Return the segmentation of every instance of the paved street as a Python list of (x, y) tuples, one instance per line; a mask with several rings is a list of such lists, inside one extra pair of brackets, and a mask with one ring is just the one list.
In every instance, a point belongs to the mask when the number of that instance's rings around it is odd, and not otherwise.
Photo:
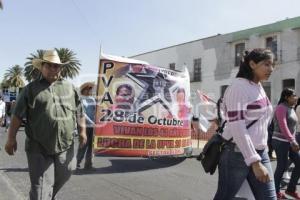
[[(188, 158), (169, 158), (150, 160), (152, 159), (140, 158), (114, 157), (95, 157), (95, 164), (96, 170), (88, 172), (83, 170), (77, 171), (63, 189), (58, 197), (63, 200), (158, 200), (208, 200), (212, 199), (216, 189), (217, 177), (217, 172), (213, 177), (204, 173), (200, 164), (196, 159)], [(0, 139), (0, 144), (1, 148), (0, 153), (0, 200), (26, 200), (30, 185), (24, 147), (25, 134), (23, 130), (19, 131), (18, 136), (18, 150), (15, 156), (11, 157), (6, 154), (4, 150), (4, 144), (7, 136), (1, 128)], [(195, 149), (193, 154), (198, 154), (199, 150)]]
[[(63, 200), (125, 200), (129, 199), (136, 200), (165, 200), (169, 199), (176, 200), (195, 200), (204, 199), (202, 200), (212, 199), (216, 186), (217, 177), (204, 174), (199, 162), (195, 159), (171, 158), (160, 159), (154, 160), (143, 158), (109, 157), (95, 157), (95, 163), (96, 171), (88, 172), (81, 170), (73, 175), (71, 179), (64, 187), (59, 196)], [(30, 184), (29, 181), (27, 165), (24, 149), (24, 143), (25, 135), (24, 131), (19, 131), (18, 136), (18, 150), (15, 156), (11, 157), (6, 154), (4, 150), (4, 144), (7, 136), (1, 128), (0, 139), (0, 144), (2, 149), (0, 152), (0, 200), (22, 199), (26, 199)]]

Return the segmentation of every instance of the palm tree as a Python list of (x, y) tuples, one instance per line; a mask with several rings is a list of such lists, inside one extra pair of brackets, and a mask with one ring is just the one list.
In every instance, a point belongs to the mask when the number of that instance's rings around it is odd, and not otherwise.
[(23, 68), (18, 65), (15, 65), (8, 69), (4, 75), (4, 79), (8, 86), (17, 88), (24, 87), (25, 84), (22, 78), (23, 74)]
[(9, 84), (7, 80), (5, 79), (4, 78), (0, 84), (0, 88), (2, 89), (10, 87), (9, 86)]
[(61, 76), (64, 77), (72, 78), (76, 77), (79, 73), (80, 68), (81, 64), (79, 60), (75, 57), (76, 55), (73, 51), (67, 48), (59, 48), (61, 49), (55, 48), (56, 52), (57, 51), (62, 63), (68, 62), (68, 64), (63, 67), (61, 72)]
[[(61, 62), (68, 62), (68, 64), (67, 64), (62, 68), (61, 75), (64, 78), (71, 78), (71, 79), (75, 77), (79, 74), (80, 67), (81, 65), (79, 60), (75, 57), (76, 55), (73, 51), (67, 48), (55, 48), (61, 60)], [(30, 82), (40, 77), (41, 76), (41, 72), (36, 68), (32, 65), (32, 60), (37, 58), (42, 60), (44, 51), (42, 50), (37, 50), (37, 52), (35, 53), (30, 54), (30, 57), (25, 58), (28, 60), (25, 64), (25, 72), (24, 74), (27, 80)]]
[(25, 63), (24, 75), (27, 81), (30, 82), (40, 77), (41, 76), (41, 72), (36, 68), (32, 65), (32, 60), (35, 59), (42, 59), (44, 51), (42, 50), (37, 50), (37, 52), (35, 53), (31, 53), (30, 56), (25, 59), (30, 60)]

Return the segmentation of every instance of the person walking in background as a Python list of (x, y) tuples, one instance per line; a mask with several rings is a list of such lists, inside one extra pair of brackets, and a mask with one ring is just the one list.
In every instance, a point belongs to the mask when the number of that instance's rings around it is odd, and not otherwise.
[(4, 125), (5, 121), (6, 106), (4, 101), (3, 100), (3, 96), (0, 96), (0, 127), (2, 127)]
[[(295, 106), (295, 111), (298, 119), (297, 128), (297, 132), (296, 134), (298, 135), (296, 135), (297, 137), (296, 136), (298, 144), (300, 140), (300, 105), (299, 107), (300, 103), (300, 97), (298, 97), (298, 100), (296, 105)], [(299, 136), (299, 140), (298, 138)]]
[(272, 139), (272, 145), (276, 153), (277, 160), (277, 164), (274, 176), (275, 180), (275, 186), (278, 199), (287, 199), (286, 195), (280, 191), (280, 185), (284, 172), (287, 168), (288, 164), (288, 157), (293, 162), (295, 166), (292, 172), (290, 181), (286, 190), (285, 193), (295, 198), (296, 199), (300, 199), (300, 195), (296, 190), (296, 186), (300, 176), (300, 162), (299, 145), (295, 137), (298, 120), (295, 111), (293, 109), (297, 102), (297, 97), (293, 89), (286, 88), (281, 92), (281, 96), (277, 106), (275, 109), (273, 121), (274, 123), (274, 129)]
[[(289, 181), (291, 177), (290, 176), (290, 171), (292, 171), (293, 167), (293, 166), (291, 167), (292, 162), (289, 158), (288, 163), (288, 164), (286, 169), (284, 173), (282, 178), (285, 180), (288, 180)], [(296, 138), (297, 143), (300, 144), (300, 138), (299, 131), (299, 127), (298, 127), (299, 125), (297, 125)], [(298, 120), (298, 124), (300, 123), (300, 112), (299, 114), (300, 110), (298, 110), (298, 115), (296, 111), (297, 116)], [(296, 103), (294, 110), (295, 108), (295, 112), (297, 108), (298, 104), (299, 106), (299, 102), (300, 98), (298, 96), (298, 98), (297, 105)], [(282, 183), (281, 181), (281, 187), (282, 185), (283, 181)], [(283, 182), (287, 184), (285, 181)]]
[(297, 116), (298, 121), (297, 125), (296, 134), (296, 140), (298, 143), (299, 145), (300, 143), (300, 97), (298, 96), (297, 104), (295, 105), (294, 109)]
[(22, 122), (23, 117), (26, 117), (27, 122), (25, 128), (26, 137), (25, 148), (31, 185), (29, 196), (29, 200), (55, 200), (59, 191), (71, 176), (71, 172), (75, 167), (75, 163), (71, 163), (74, 158), (74, 131), (76, 128), (76, 119), (82, 128), (79, 135), (81, 147), (86, 143), (85, 123), (85, 119), (82, 112), (79, 96), (73, 85), (61, 78), (60, 73), (66, 63), (61, 63), (59, 56), (55, 50), (46, 50), (43, 55), (43, 59), (32, 59), (32, 65), (40, 70), (42, 74), (41, 78), (33, 81), (23, 88), (17, 99), (15, 108), (13, 112), (10, 126), (8, 130), (8, 136), (5, 148), (6, 152), (10, 155), (14, 155), (17, 149), (17, 145), (16, 134)]
[(78, 170), (82, 161), (85, 156), (85, 160), (84, 169), (92, 169), (93, 167), (92, 159), (93, 157), (93, 151), (92, 153), (93, 147), (93, 138), (94, 132), (95, 118), (96, 102), (94, 97), (92, 97), (92, 91), (95, 84), (92, 82), (88, 82), (81, 85), (80, 90), (83, 108), (85, 112), (86, 125), (87, 143), (83, 146), (78, 148), (77, 155), (77, 164), (76, 166)]
[(227, 144), (222, 152), (218, 167), (219, 173), (218, 188), (214, 198), (216, 200), (233, 199), (241, 187), (242, 183), (247, 179), (255, 199), (275, 200), (276, 196), (272, 170), (267, 148), (267, 141), (268, 135), (267, 128), (272, 116), (272, 106), (262, 86), (261, 81), (268, 79), (273, 71), (274, 54), (269, 49), (255, 49), (249, 52), (245, 52), (244, 60), (241, 62), (238, 74), (231, 84), (226, 90), (223, 101), (224, 101), (225, 113), (227, 123), (222, 136), (227, 140), (233, 139)]
[(271, 161), (277, 160), (275, 159), (277, 158), (273, 156), (273, 152), (274, 150), (272, 144), (272, 139), (274, 128), (274, 126), (273, 119), (268, 127), (268, 153)]
[(8, 111), (6, 115), (6, 131), (7, 131), (10, 124), (11, 119), (11, 115), (15, 107), (15, 102), (16, 104), (15, 100), (12, 100), (10, 103), (9, 108), (6, 110)]

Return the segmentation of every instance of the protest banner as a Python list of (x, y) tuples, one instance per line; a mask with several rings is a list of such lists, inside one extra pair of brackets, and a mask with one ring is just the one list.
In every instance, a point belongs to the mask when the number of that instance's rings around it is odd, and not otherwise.
[(186, 69), (182, 72), (153, 66), (145, 62), (121, 57), (102, 55), (100, 60), (99, 69), (99, 74), (97, 88), (97, 105), (94, 142), (94, 150), (95, 154), (105, 154), (123, 156), (153, 156), (180, 155), (191, 149), (190, 114), (191, 110), (189, 102), (190, 92), (190, 84), (188, 71)]

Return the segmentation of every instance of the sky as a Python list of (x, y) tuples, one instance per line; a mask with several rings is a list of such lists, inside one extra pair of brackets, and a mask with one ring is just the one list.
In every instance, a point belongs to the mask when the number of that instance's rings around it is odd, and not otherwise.
[(86, 81), (96, 80), (98, 69), (100, 45), (104, 53), (109, 54), (128, 57), (158, 49), (219, 34), (224, 34), (272, 23), (289, 18), (300, 16), (300, 0), (253, 0), (249, 1), (245, 0), (136, 0), (36, 0), (2, 0), (4, 9), (0, 11), (0, 80), (2, 80), (5, 72), (8, 68), (17, 64), (23, 67), (27, 57), (39, 49), (68, 48), (74, 51), (82, 64), (80, 74), (73, 82), (77, 86)]

